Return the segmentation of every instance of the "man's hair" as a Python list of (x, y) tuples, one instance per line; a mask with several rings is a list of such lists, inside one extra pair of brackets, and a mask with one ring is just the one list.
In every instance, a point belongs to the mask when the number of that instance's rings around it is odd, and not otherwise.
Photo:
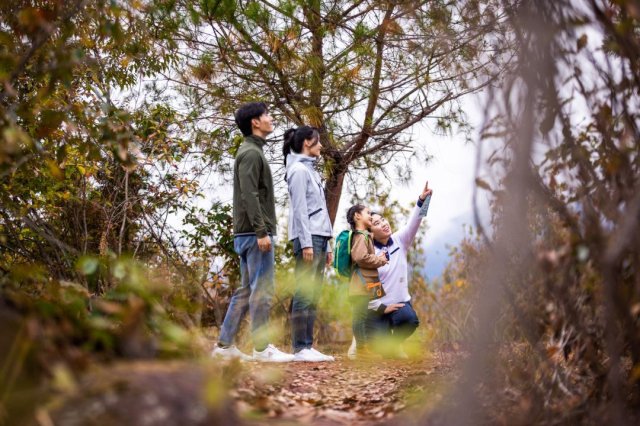
[(257, 118), (264, 114), (268, 111), (266, 104), (263, 102), (251, 102), (243, 105), (235, 112), (235, 121), (244, 136), (248, 136), (252, 135), (252, 119)]

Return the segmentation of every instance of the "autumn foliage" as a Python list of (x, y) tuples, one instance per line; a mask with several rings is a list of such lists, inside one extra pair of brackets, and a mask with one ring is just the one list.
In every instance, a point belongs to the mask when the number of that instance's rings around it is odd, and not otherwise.
[[(428, 283), (423, 276), (425, 250), (419, 239), (410, 259), (411, 290), (422, 325), (409, 345), (415, 354), (448, 354), (465, 359), (447, 379), (447, 397), (411, 420), (432, 424), (636, 424), (640, 418), (640, 104), (640, 3), (636, 0), (599, 0), (539, 2), (520, 0), (322, 2), (318, 1), (18, 0), (0, 4), (0, 349), (0, 419), (33, 420), (35, 407), (47, 405), (53, 392), (72, 406), (91, 402), (78, 396), (79, 383), (94, 383), (89, 370), (125, 359), (195, 358), (208, 353), (239, 275), (226, 194), (231, 161), (241, 139), (229, 119), (237, 103), (254, 98), (271, 99), (275, 116), (285, 123), (317, 125), (326, 148), (322, 164), (333, 218), (345, 184), (383, 210), (397, 228), (407, 211), (388, 198), (391, 162), (420, 150), (411, 132), (414, 125), (433, 119), (441, 132), (466, 125), (459, 98), (483, 89), (484, 121), (475, 138), (478, 160), (475, 192), (491, 195), (491, 221), (483, 222), (480, 214), (467, 238), (451, 250), (451, 261), (440, 278)], [(277, 417), (292, 400), (302, 415), (341, 419), (336, 410), (357, 407), (372, 421), (406, 406), (393, 393), (380, 398), (386, 409), (376, 406), (369, 384), (387, 382), (394, 393), (400, 388), (387, 364), (370, 382), (344, 366), (311, 374), (303, 369), (284, 376), (249, 376), (235, 391), (218, 379), (244, 377), (235, 368), (179, 366), (179, 370), (141, 360), (133, 374), (115, 367), (114, 382), (174, 383), (199, 395), (181, 375), (204, 383), (207, 417), (218, 412), (239, 419), (220, 404), (234, 394), (247, 413)], [(321, 304), (317, 341), (344, 352), (350, 339), (348, 305), (339, 280), (330, 274)], [(293, 257), (286, 241), (276, 247), (278, 287), (273, 310), (273, 333), (278, 344), (287, 346)], [(314, 385), (305, 397), (302, 381), (314, 379), (367, 395), (355, 398)], [(269, 151), (283, 201), (280, 156)], [(427, 371), (418, 363), (400, 369), (405, 384), (416, 371)], [(39, 422), (46, 425), (48, 410), (39, 410)], [(251, 346), (244, 334), (238, 344)], [(421, 402), (431, 395), (418, 391)]]

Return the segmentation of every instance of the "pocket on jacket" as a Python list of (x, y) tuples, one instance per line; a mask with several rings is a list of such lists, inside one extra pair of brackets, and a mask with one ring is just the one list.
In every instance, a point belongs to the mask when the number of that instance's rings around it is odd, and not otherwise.
[(308, 215), (309, 217), (310, 218), (323, 210), (322, 208), (319, 208)]

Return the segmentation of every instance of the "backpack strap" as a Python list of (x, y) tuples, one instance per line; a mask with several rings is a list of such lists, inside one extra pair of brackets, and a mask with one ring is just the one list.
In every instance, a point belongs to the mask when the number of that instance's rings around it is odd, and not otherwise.
[(361, 272), (359, 267), (356, 264), (355, 269), (356, 273), (357, 273), (361, 280), (363, 284), (364, 285), (366, 286), (367, 285), (366, 281), (363, 276)]
[(362, 231), (356, 230), (352, 232), (354, 233), (352, 234), (360, 234), (364, 236), (365, 238), (365, 242), (368, 243), (369, 235), (369, 234)]

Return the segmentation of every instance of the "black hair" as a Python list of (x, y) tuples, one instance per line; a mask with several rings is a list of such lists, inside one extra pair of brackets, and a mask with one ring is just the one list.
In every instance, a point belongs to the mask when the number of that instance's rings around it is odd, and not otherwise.
[(288, 129), (284, 134), (283, 154), (285, 166), (286, 166), (286, 158), (292, 152), (301, 153), (303, 146), (305, 140), (310, 140), (315, 139), (315, 142), (311, 145), (314, 146), (319, 142), (319, 134), (318, 129), (313, 127), (304, 125), (297, 128), (298, 129), (292, 128)]
[(243, 105), (235, 112), (235, 121), (244, 136), (248, 136), (252, 135), (252, 119), (258, 118), (269, 111), (264, 102), (251, 102)]
[(352, 230), (355, 230), (356, 225), (355, 222), (355, 218), (354, 218), (356, 213), (360, 213), (367, 207), (361, 204), (355, 204), (348, 209), (346, 217), (347, 219), (348, 224), (350, 225)]

